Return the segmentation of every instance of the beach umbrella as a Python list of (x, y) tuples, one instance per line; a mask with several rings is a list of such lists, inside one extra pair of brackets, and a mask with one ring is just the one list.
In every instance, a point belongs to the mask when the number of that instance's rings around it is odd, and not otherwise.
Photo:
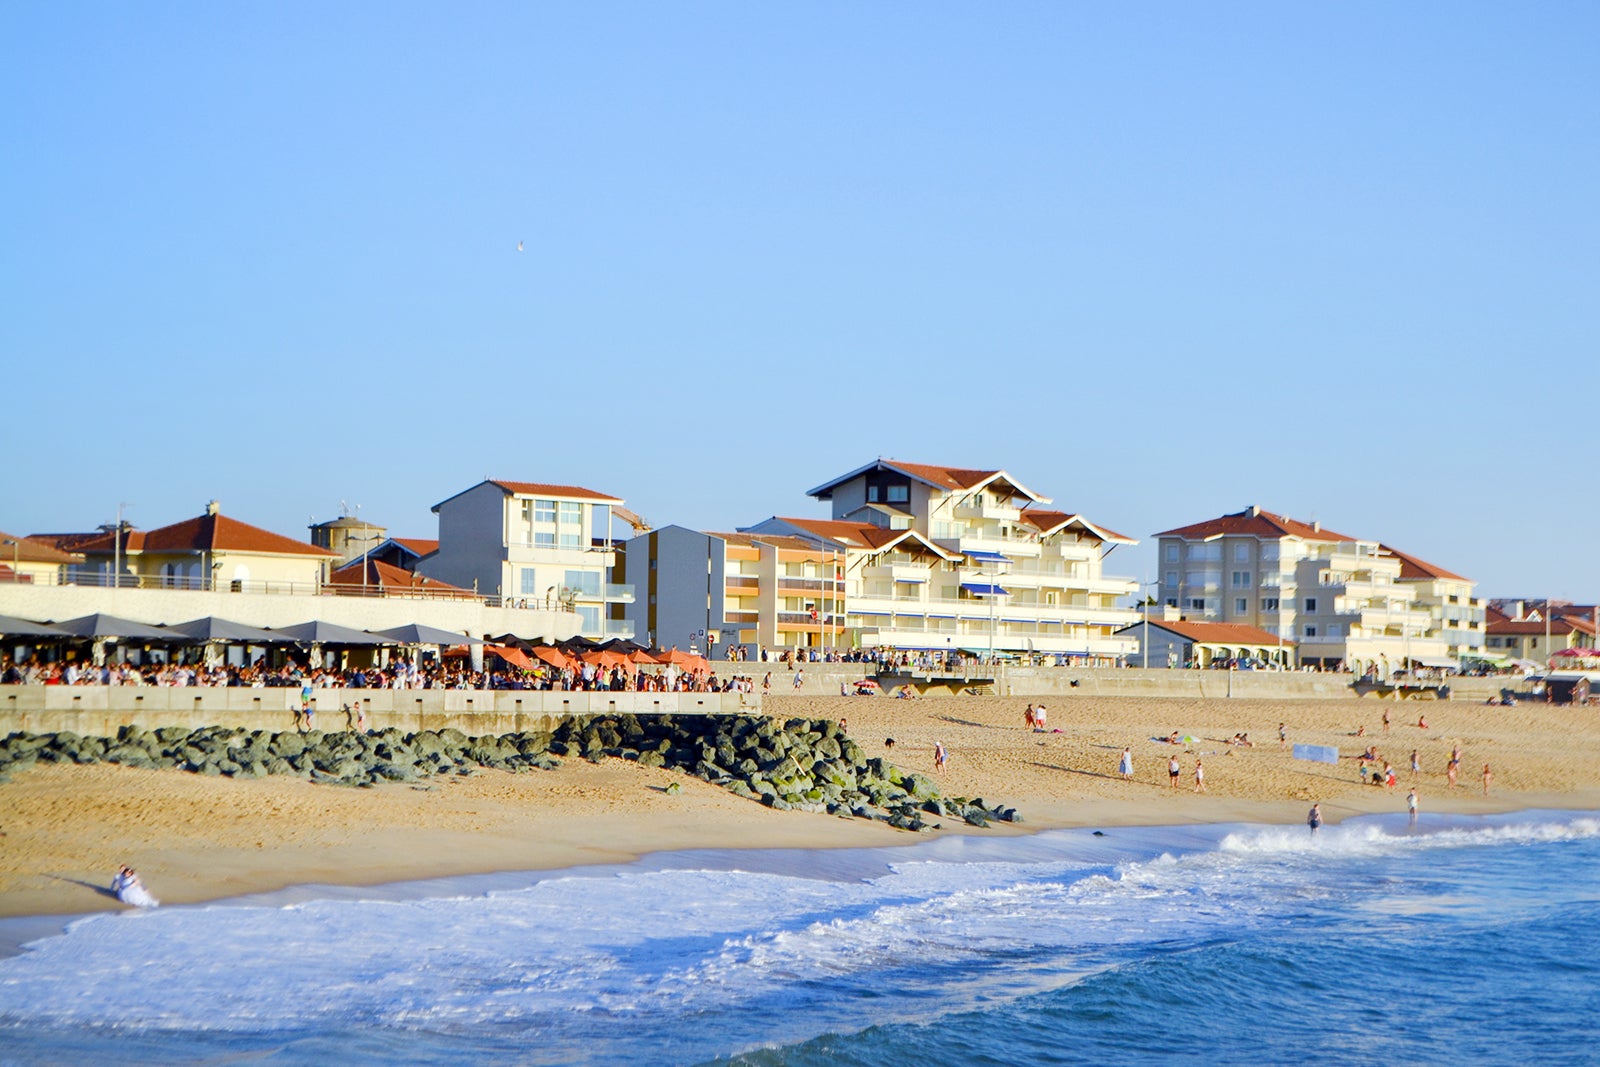
[(293, 626), (274, 628), (272, 632), (299, 644), (316, 645), (374, 646), (393, 643), (390, 639), (354, 629), (320, 621), (314, 621)]
[(238, 623), (216, 617), (205, 617), (178, 624), (169, 625), (165, 628), (177, 635), (198, 643), (218, 643), (267, 644), (284, 642), (284, 638), (267, 630)]
[(629, 664), (628, 658), (620, 653), (603, 650), (597, 650), (584, 654), (580, 658), (583, 662), (599, 666), (607, 670), (617, 667), (626, 668)]
[(70, 636), (67, 632), (57, 627), (8, 616), (0, 615), (0, 634), (12, 637), (49, 637), (58, 638)]
[(559, 649), (548, 646), (531, 646), (528, 652), (531, 656), (557, 669), (566, 669), (572, 665), (571, 659)]
[(163, 627), (131, 621), (101, 613), (90, 615), (52, 624), (59, 630), (72, 636), (90, 638), (171, 641), (177, 636)]
[(384, 637), (396, 643), (407, 645), (433, 645), (450, 646), (464, 644), (482, 644), (483, 640), (460, 633), (418, 623), (413, 623), (390, 629), (372, 632), (375, 636)]

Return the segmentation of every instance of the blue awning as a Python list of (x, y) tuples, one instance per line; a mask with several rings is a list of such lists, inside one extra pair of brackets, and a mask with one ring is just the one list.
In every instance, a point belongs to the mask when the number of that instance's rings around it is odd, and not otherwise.
[(995, 584), (981, 583), (962, 583), (961, 588), (974, 595), (983, 596), (1002, 596), (1009, 595), (1008, 591)]
[(893, 581), (897, 583), (914, 584), (921, 584), (926, 583), (927, 577), (896, 577)]
[(973, 560), (984, 563), (1010, 563), (1010, 559), (999, 553), (988, 551), (964, 550), (964, 555)]

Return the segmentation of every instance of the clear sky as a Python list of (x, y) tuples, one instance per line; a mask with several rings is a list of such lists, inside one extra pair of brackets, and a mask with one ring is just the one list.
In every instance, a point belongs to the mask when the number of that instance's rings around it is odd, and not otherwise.
[(6, 4), (0, 11), (0, 262), (5, 531), (89, 529), (117, 513), (148, 529), (197, 514), (212, 497), (232, 516), (297, 537), (348, 502), (398, 535), (433, 536), (431, 505), (485, 477), (575, 483), (618, 495), (654, 523), (726, 530), (776, 514), (821, 515), (804, 490), (877, 457), (1007, 470), (1061, 507), (1143, 540), (1107, 561), (1112, 574), (1153, 574), (1153, 532), (1255, 505), (1388, 543), (1479, 580), (1481, 594), (1600, 599), (1596, 318), (1599, 309), (1600, 7), (1589, 3), (466, 4), (385, 3)]

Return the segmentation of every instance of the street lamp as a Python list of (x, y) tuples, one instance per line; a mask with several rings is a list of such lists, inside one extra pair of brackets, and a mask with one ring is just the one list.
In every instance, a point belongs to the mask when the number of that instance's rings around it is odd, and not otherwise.
[(18, 571), (19, 565), (19, 542), (15, 539), (5, 539), (1, 544), (12, 546), (12, 554), (13, 558), (11, 579), (14, 583), (20, 580)]

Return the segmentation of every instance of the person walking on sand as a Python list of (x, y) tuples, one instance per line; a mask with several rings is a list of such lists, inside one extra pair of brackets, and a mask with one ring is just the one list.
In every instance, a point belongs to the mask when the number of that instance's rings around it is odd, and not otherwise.
[(1418, 750), (1414, 749), (1411, 754), (1410, 759), (1410, 769), (1414, 779), (1420, 774), (1420, 759)]
[(1194, 774), (1195, 783), (1194, 790), (1197, 793), (1201, 793), (1206, 792), (1203, 761), (1197, 758)]
[(1391, 720), (1391, 715), (1389, 709), (1385, 708), (1382, 717), (1382, 726), (1383, 732), (1387, 734), (1390, 730)]
[(1119, 764), (1119, 772), (1124, 779), (1131, 779), (1133, 775), (1131, 748), (1125, 747), (1122, 752)]
[(1280, 749), (1287, 748), (1287, 744), (1286, 723), (1280, 722), (1278, 730), (1278, 734), (1280, 742)]
[(1026, 706), (1024, 715), (1026, 727), (1030, 730), (1034, 730), (1036, 725), (1034, 705), (1031, 703)]
[(1312, 837), (1316, 835), (1321, 826), (1323, 821), (1319, 803), (1314, 803), (1308, 814), (1307, 821)]
[(1034, 707), (1034, 718), (1036, 730), (1043, 731), (1047, 729), (1047, 711), (1044, 705), (1040, 704)]
[(1485, 763), (1482, 770), (1483, 793), (1486, 797), (1489, 793), (1490, 786), (1493, 777), (1493, 773), (1489, 764)]
[(1169, 758), (1168, 768), (1170, 787), (1174, 790), (1178, 789), (1179, 780), (1181, 773), (1181, 767), (1178, 759), (1175, 755)]
[(934, 748), (934, 756), (935, 770), (941, 772), (944, 770), (947, 759), (947, 753), (941, 741), (936, 741)]

